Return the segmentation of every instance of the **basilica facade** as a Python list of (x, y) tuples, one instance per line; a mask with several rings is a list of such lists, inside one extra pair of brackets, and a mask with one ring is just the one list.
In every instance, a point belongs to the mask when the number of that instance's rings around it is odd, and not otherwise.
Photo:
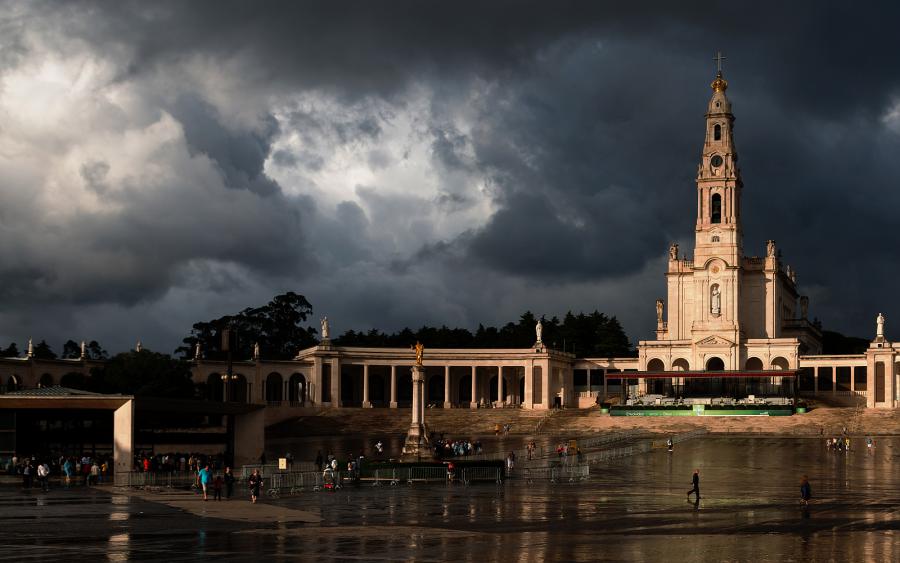
[(808, 318), (808, 298), (800, 294), (795, 271), (785, 263), (773, 240), (766, 241), (763, 256), (746, 255), (744, 248), (741, 199), (743, 188), (734, 131), (735, 118), (726, 92), (728, 85), (720, 72), (711, 85), (713, 92), (707, 107), (704, 138), (696, 180), (696, 216), (693, 256), (680, 255), (677, 243), (670, 247), (666, 279), (668, 309), (663, 300), (657, 301), (656, 339), (639, 342), (640, 369), (646, 371), (732, 371), (797, 370), (801, 354), (821, 354), (821, 332)]

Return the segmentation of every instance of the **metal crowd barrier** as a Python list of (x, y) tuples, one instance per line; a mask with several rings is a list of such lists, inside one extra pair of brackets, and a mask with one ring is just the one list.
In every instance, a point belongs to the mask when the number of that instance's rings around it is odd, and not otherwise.
[(525, 482), (530, 484), (536, 481), (549, 481), (550, 483), (573, 482), (587, 480), (590, 476), (590, 469), (587, 463), (551, 467), (525, 468), (520, 473)]
[(400, 480), (396, 469), (378, 469), (373, 472), (373, 486), (380, 486), (386, 484), (393, 486), (399, 484)]
[(249, 478), (255, 469), (258, 470), (261, 476), (266, 477), (277, 473), (294, 472), (311, 472), (322, 470), (316, 466), (315, 463), (306, 461), (302, 462), (296, 461), (285, 470), (280, 470), (277, 464), (250, 464), (242, 466), (240, 476), (242, 478)]
[[(284, 472), (271, 475), (268, 477), (263, 477), (263, 484), (267, 490), (274, 489), (290, 491), (292, 494), (309, 490), (319, 490), (324, 484), (322, 472)], [(335, 477), (335, 481), (340, 482), (340, 472), (336, 472)]]
[(418, 481), (447, 481), (447, 468), (442, 466), (440, 467), (414, 467), (408, 468), (409, 475), (408, 473), (407, 481), (410, 483)]
[(503, 475), (501, 469), (496, 467), (468, 467), (461, 470), (461, 478), (464, 484), (468, 485), (473, 482), (478, 481), (492, 481), (498, 484), (501, 484)]
[(117, 472), (114, 476), (114, 484), (117, 486), (147, 488), (187, 488), (197, 482), (197, 473), (189, 471), (179, 472), (156, 473), (152, 472)]
[(557, 467), (550, 468), (550, 481), (554, 483), (565, 482), (573, 483), (577, 481), (582, 481), (589, 478), (589, 464), (581, 464), (577, 465)]

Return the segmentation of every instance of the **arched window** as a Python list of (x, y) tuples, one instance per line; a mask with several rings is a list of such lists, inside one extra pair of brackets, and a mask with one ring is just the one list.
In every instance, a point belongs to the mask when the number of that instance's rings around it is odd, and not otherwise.
[(718, 235), (714, 235), (711, 239), (711, 242), (716, 243), (716, 242), (720, 242), (720, 238)]
[(714, 140), (717, 141), (721, 140), (721, 125), (717, 124), (714, 127)]
[(714, 194), (711, 199), (711, 223), (721, 223), (721, 206), (722, 208), (721, 195), (719, 194)]

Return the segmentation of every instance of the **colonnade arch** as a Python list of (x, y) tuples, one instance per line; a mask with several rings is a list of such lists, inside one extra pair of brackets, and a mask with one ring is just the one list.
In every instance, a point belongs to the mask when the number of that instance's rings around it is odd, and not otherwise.
[(308, 399), (309, 392), (306, 377), (301, 373), (295, 373), (290, 376), (288, 383), (288, 402), (304, 404)]
[(751, 357), (747, 359), (745, 365), (745, 369), (749, 371), (761, 371), (764, 369), (762, 360), (756, 357)]
[(265, 388), (264, 392), (266, 402), (279, 402), (283, 400), (283, 379), (279, 372), (272, 372), (265, 378)]

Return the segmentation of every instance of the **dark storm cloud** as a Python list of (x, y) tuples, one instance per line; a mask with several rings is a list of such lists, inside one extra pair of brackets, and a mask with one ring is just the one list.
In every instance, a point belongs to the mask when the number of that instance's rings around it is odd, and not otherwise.
[(264, 163), (270, 152), (271, 140), (278, 132), (278, 123), (270, 116), (264, 117), (262, 130), (233, 133), (224, 127), (216, 114), (215, 108), (194, 96), (185, 95), (178, 98), (170, 109), (171, 114), (179, 120), (184, 128), (186, 140), (193, 152), (205, 154), (215, 161), (225, 178), (225, 186), (236, 189), (246, 189), (263, 196), (280, 192), (280, 187), (263, 173)]
[[(655, 291), (628, 282), (658, 260), (672, 239), (691, 244), (695, 214), (694, 184), (714, 49), (724, 50), (745, 185), (743, 200), (746, 254), (762, 253), (766, 238), (775, 238), (812, 296), (811, 311), (832, 328), (864, 334), (878, 308), (900, 315), (892, 280), (900, 276), (894, 213), (900, 201), (900, 122), (892, 129), (884, 116), (900, 98), (896, 5), (862, 9), (849, 3), (696, 3), (353, 2), (253, 3), (219, 2), (27, 3), (0, 17), (0, 66), (11, 69), (39, 48), (25, 34), (39, 33), (48, 51), (72, 40), (117, 60), (114, 83), (131, 85), (147, 99), (148, 123), (164, 112), (177, 121), (191, 156), (208, 159), (218, 179), (180, 163), (160, 189), (145, 190), (139, 171), (124, 180), (115, 162), (93, 153), (82, 159), (73, 172), (87, 191), (117, 205), (117, 213), (87, 212), (52, 224), (45, 234), (21, 236), (45, 217), (38, 203), (4, 191), (0, 214), (0, 273), (5, 306), (25, 295), (48, 304), (109, 303), (127, 305), (159, 298), (176, 285), (203, 287), (214, 293), (270, 277), (323, 292), (323, 307), (344, 305), (344, 318), (366, 325), (417, 324), (428, 303), (442, 302), (440, 323), (487, 321), (486, 278), (512, 301), (496, 307), (499, 313), (535, 307), (527, 297), (534, 287), (618, 283), (616, 296), (581, 294), (569, 307), (589, 310), (599, 303), (646, 302), (646, 316), (624, 318), (633, 339), (652, 329), (652, 302), (664, 289), (662, 270)], [(265, 162), (305, 175), (323, 172), (336, 153), (366, 143), (376, 145), (358, 158), (372, 170), (385, 170), (402, 154), (387, 151), (385, 121), (409, 111), (409, 92), (418, 86), (430, 93), (432, 118), (420, 126), (431, 155), (438, 195), (382, 193), (389, 185), (356, 186), (357, 203), (341, 199), (331, 209), (266, 175)], [(490, 197), (492, 214), (459, 236), (434, 241), (435, 218), (450, 222), (477, 207), (482, 191)], [(269, 101), (305, 92), (336, 100), (337, 110), (302, 106), (277, 114)], [(176, 77), (199, 61), (221, 71), (219, 78), (180, 83)], [(448, 109), (462, 103), (472, 116), (471, 130), (461, 130)], [(294, 135), (297, 147), (273, 149), (278, 140)], [(343, 275), (348, 294), (327, 293)], [(408, 241), (385, 251), (393, 238)], [(301, 175), (297, 185), (316, 184)], [(228, 109), (253, 114), (236, 118)]]

